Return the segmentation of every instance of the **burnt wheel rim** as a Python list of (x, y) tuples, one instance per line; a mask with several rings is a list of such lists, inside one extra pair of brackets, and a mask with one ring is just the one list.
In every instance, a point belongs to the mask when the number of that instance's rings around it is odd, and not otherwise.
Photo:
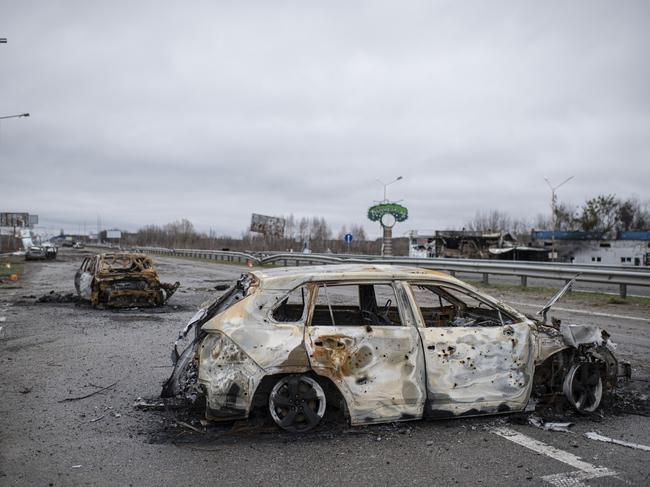
[(313, 379), (307, 376), (297, 375), (292, 375), (281, 378), (275, 385), (269, 396), (269, 407), (270, 413), (276, 424), (287, 431), (296, 432), (308, 431), (316, 426), (322, 419), (325, 412), (326, 404), (325, 394), (321, 386)]
[(584, 413), (594, 412), (599, 406), (601, 402), (603, 389), (600, 369), (597, 365), (589, 363), (580, 363), (572, 366), (564, 380), (563, 389), (565, 395), (570, 404), (579, 412)]

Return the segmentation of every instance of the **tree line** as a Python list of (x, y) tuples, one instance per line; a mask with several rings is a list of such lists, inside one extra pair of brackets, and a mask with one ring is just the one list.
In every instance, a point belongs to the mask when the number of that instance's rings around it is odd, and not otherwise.
[(575, 206), (562, 202), (556, 204), (554, 213), (545, 214), (539, 214), (532, 218), (513, 218), (506, 212), (495, 210), (477, 212), (473, 218), (466, 221), (464, 229), (486, 232), (510, 232), (522, 238), (530, 233), (531, 229), (542, 230), (579, 231), (592, 232), (603, 235), (611, 235), (618, 231), (645, 231), (650, 230), (650, 208), (647, 202), (642, 202), (636, 198), (620, 198), (612, 194), (594, 196), (588, 199), (581, 205)]
[[(335, 233), (325, 218), (316, 216), (296, 218), (292, 214), (285, 217), (284, 233), (280, 236), (264, 235), (247, 230), (238, 237), (219, 235), (213, 230), (200, 233), (189, 219), (183, 219), (160, 226), (148, 225), (125, 238), (125, 243), (143, 246), (159, 246), (169, 248), (194, 248), (210, 250), (269, 251), (303, 252), (306, 247), (316, 253), (328, 252), (339, 253), (378, 254), (381, 248), (381, 239), (369, 240), (362, 225), (354, 223), (343, 226)], [(635, 198), (622, 199), (612, 195), (598, 195), (585, 201), (582, 205), (576, 206), (561, 202), (556, 205), (555, 214), (540, 214), (532, 218), (513, 218), (508, 213), (498, 210), (481, 211), (465, 222), (463, 229), (484, 232), (511, 232), (522, 242), (529, 238), (531, 230), (551, 230), (555, 227), (562, 231), (588, 231), (603, 235), (610, 235), (617, 231), (650, 231), (650, 209), (647, 202), (642, 202)], [(395, 238), (393, 244), (395, 255), (408, 255), (408, 241), (404, 238)], [(349, 246), (343, 239), (346, 233), (352, 234), (353, 240)]]
[[(335, 236), (328, 222), (322, 217), (303, 217), (297, 220), (292, 214), (285, 218), (284, 234), (280, 236), (265, 235), (247, 230), (238, 238), (217, 234), (213, 229), (208, 232), (199, 232), (189, 219), (183, 219), (160, 226), (156, 225), (148, 225), (127, 236), (126, 243), (143, 246), (157, 246), (169, 248), (197, 248), (209, 250), (258, 251), (271, 250), (291, 252), (301, 252), (308, 248), (313, 252), (354, 253), (377, 254), (380, 250), (381, 242), (377, 240), (368, 240), (363, 226), (355, 223), (342, 226)], [(353, 235), (353, 241), (348, 245), (343, 239), (348, 232)]]

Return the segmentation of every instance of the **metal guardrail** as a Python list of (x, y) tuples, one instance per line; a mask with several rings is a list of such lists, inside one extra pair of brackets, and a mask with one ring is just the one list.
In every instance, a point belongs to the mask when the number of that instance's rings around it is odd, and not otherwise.
[(650, 287), (650, 268), (639, 268), (632, 270), (613, 266), (601, 267), (591, 265), (545, 263), (518, 261), (503, 261), (390, 257), (323, 254), (281, 253), (255, 253), (190, 249), (170, 249), (151, 247), (138, 247), (137, 250), (151, 254), (198, 258), (208, 260), (256, 265), (278, 264), (286, 266), (291, 264), (297, 265), (356, 263), (368, 263), (413, 266), (445, 271), (453, 275), (459, 272), (482, 275), (483, 282), (487, 284), (491, 275), (520, 277), (521, 286), (528, 286), (528, 278), (553, 279), (568, 281), (579, 274), (577, 281), (615, 285), (619, 285), (619, 295), (623, 298), (627, 297), (627, 286), (637, 286)]

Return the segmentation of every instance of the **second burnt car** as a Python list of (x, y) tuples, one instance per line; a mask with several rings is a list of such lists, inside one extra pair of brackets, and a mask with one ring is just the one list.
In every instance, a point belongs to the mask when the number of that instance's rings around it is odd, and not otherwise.
[[(447, 274), (424, 269), (382, 265), (346, 264), (254, 271), (247, 274), (219, 298), (201, 308), (182, 331), (173, 350), (174, 371), (163, 387), (162, 396), (180, 398), (205, 407), (205, 418), (216, 421), (247, 418), (255, 408), (266, 409), (278, 426), (291, 431), (308, 431), (321, 421), (328, 405), (342, 409), (352, 425), (430, 418), (446, 418), (523, 411), (532, 397), (564, 394), (573, 408), (585, 413), (597, 410), (605, 393), (616, 385), (617, 377), (630, 371), (615, 358), (608, 334), (593, 326), (545, 323), (547, 308), (543, 310), (544, 320), (535, 320)], [(180, 355), (176, 346), (189, 335), (191, 342)]]
[(77, 271), (74, 280), (77, 293), (82, 299), (90, 301), (94, 307), (125, 307), (160, 306), (174, 293), (179, 286), (179, 281), (173, 284), (161, 283), (152, 260), (146, 254), (123, 252), (116, 253), (104, 253), (86, 257)]

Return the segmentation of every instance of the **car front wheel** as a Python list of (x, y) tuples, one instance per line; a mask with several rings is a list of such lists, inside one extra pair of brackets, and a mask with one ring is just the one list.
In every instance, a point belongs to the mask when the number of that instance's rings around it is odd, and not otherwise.
[(601, 402), (603, 394), (603, 388), (600, 369), (596, 364), (588, 363), (579, 363), (572, 366), (565, 378), (563, 386), (563, 391), (570, 404), (580, 413), (585, 414), (595, 411), (599, 406)]
[(326, 397), (323, 389), (317, 381), (306, 375), (295, 374), (281, 377), (271, 390), (269, 397), (269, 411), (274, 421), (282, 428), (291, 432), (305, 432), (317, 426), (324, 416), (326, 408)]

